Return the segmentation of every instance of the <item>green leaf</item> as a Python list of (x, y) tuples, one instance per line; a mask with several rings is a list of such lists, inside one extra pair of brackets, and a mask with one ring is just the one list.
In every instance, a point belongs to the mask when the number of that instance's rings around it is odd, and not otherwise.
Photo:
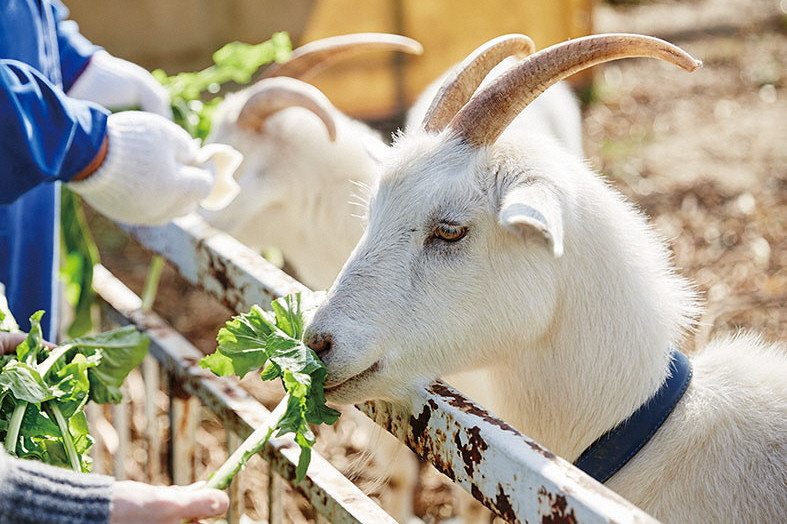
[(40, 407), (30, 405), (25, 412), (20, 429), (20, 433), (16, 448), (16, 455), (20, 458), (26, 458), (38, 460), (57, 466), (68, 467), (69, 463), (64, 449), (59, 453), (55, 445), (60, 438), (60, 434), (56, 424), (48, 418)]
[(248, 44), (237, 42), (227, 43), (213, 54), (214, 64), (198, 72), (184, 72), (169, 76), (161, 69), (153, 70), (152, 75), (169, 91), (174, 121), (196, 138), (205, 139), (210, 131), (213, 114), (222, 97), (215, 96), (221, 85), (230, 82), (245, 84), (251, 81), (252, 77), (261, 66), (267, 63), (286, 60), (290, 56), (291, 48), (289, 37), (286, 33), (276, 33), (267, 41), (257, 44)]
[(326, 295), (325, 291), (316, 291), (308, 293), (296, 293), (281, 297), (273, 301), (271, 305), (274, 313), (276, 326), (291, 337), (296, 339), (301, 340), (303, 336), (303, 331), (306, 323), (317, 308), (324, 300)]
[(226, 78), (240, 84), (248, 83), (253, 75), (261, 65), (275, 61), (282, 61), (288, 58), (291, 47), (289, 36), (284, 32), (274, 34), (270, 40), (256, 45), (251, 45), (239, 42), (232, 42), (225, 45), (213, 54), (214, 63), (222, 74), (219, 78)]
[(296, 467), (296, 482), (302, 481), (305, 477), (310, 463), (311, 455), (311, 446), (307, 445), (302, 445), (298, 442), (301, 449), (298, 465)]
[(40, 324), (42, 312), (37, 312), (31, 319), (31, 331), (12, 357), (0, 370), (0, 436), (11, 453), (19, 457), (39, 460), (50, 464), (87, 472), (91, 466), (89, 451), (93, 441), (89, 433), (84, 407), (90, 397), (99, 402), (120, 401), (120, 386), (129, 372), (141, 362), (147, 351), (149, 340), (132, 326), (92, 336), (79, 338), (48, 351), (43, 351)]
[(77, 347), (78, 351), (90, 357), (94, 350), (101, 350), (101, 358), (98, 364), (88, 369), (88, 376), (90, 383), (90, 399), (98, 403), (118, 403), (122, 398), (120, 387), (130, 371), (141, 363), (147, 353), (150, 340), (133, 326), (126, 326), (117, 330), (100, 333), (96, 335), (74, 339), (69, 343)]
[[(278, 421), (272, 426), (277, 436), (293, 433), (301, 452), (296, 471), (296, 481), (302, 480), (306, 474), (315, 437), (310, 424), (332, 424), (339, 418), (340, 412), (326, 406), (323, 386), (327, 371), (315, 353), (302, 342), (303, 333), (308, 317), (324, 298), (325, 293), (295, 293), (273, 301), (271, 305), (273, 311), (269, 313), (255, 305), (249, 313), (236, 316), (220, 330), (217, 339), (219, 343), (216, 352), (203, 358), (200, 364), (213, 370), (216, 374), (225, 375), (233, 371), (241, 377), (253, 369), (262, 368), (260, 377), (264, 380), (280, 379), (287, 393), (287, 401), (284, 412)], [(242, 466), (236, 462), (241, 459), (231, 457), (220, 469), (221, 479), (211, 479), (218, 486), (224, 486)], [(257, 430), (241, 447), (245, 450), (259, 450), (270, 435)], [(244, 453), (242, 461), (248, 460), (248, 453)]]
[(79, 453), (82, 471), (87, 472), (91, 471), (92, 465), (92, 459), (90, 455), (90, 449), (94, 443), (94, 439), (89, 432), (87, 418), (83, 410), (68, 418), (68, 423), (73, 442), (77, 452)]
[[(249, 313), (236, 316), (225, 324), (219, 331), (217, 337), (218, 346), (216, 352), (230, 361), (234, 373), (242, 378), (248, 372), (258, 369), (264, 365), (268, 356), (266, 350), (267, 340), (271, 333), (275, 330), (275, 326), (268, 317), (266, 312), (254, 305)], [(200, 361), (200, 365), (208, 368), (218, 375), (226, 374), (229, 369), (229, 365), (225, 360), (218, 357), (208, 359), (204, 358)], [(211, 365), (217, 365), (216, 370)]]
[(265, 381), (273, 380), (281, 376), (281, 370), (279, 366), (272, 361), (269, 361), (262, 370), (261, 375), (261, 379)]
[(233, 364), (233, 360), (218, 352), (215, 352), (200, 358), (199, 365), (204, 368), (209, 369), (218, 376), (228, 376), (236, 374)]
[(10, 391), (15, 398), (31, 403), (40, 403), (55, 397), (50, 388), (45, 384), (36, 368), (23, 362), (15, 361), (11, 361), (5, 365), (0, 374), (0, 386)]
[(274, 300), (271, 304), (272, 309), (275, 316), (275, 320), (276, 326), (290, 337), (295, 339), (299, 339), (302, 328), (300, 324), (300, 300), (297, 298), (291, 298), (293, 295), (288, 295), (285, 299), (281, 298)]
[(17, 346), (16, 353), (18, 360), (32, 366), (36, 364), (40, 353), (42, 349), (43, 336), (40, 321), (44, 314), (44, 311), (36, 311), (30, 318), (30, 330), (26, 338), (21, 344)]
[(283, 372), (282, 381), (287, 392), (293, 397), (299, 399), (305, 398), (311, 385), (311, 377), (307, 374), (292, 371), (285, 366), (282, 366)]
[(51, 388), (62, 413), (67, 418), (81, 412), (89, 397), (90, 385), (87, 370), (91, 367), (95, 367), (101, 360), (87, 357), (83, 354), (76, 354), (70, 362), (59, 369), (56, 373), (57, 382)]

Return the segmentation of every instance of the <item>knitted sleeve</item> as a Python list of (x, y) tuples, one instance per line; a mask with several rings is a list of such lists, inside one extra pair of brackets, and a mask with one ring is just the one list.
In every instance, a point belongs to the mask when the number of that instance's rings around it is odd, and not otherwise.
[(109, 522), (113, 478), (103, 475), (79, 473), (33, 461), (13, 458), (7, 455), (4, 450), (0, 450), (0, 524), (104, 524)]

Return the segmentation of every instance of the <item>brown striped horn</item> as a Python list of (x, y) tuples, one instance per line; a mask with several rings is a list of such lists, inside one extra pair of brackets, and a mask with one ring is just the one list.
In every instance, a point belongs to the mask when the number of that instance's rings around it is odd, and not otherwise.
[(513, 55), (523, 57), (535, 52), (535, 45), (530, 37), (520, 34), (508, 34), (493, 39), (480, 46), (459, 64), (446, 79), (433, 100), (424, 118), (422, 128), (429, 132), (441, 132), (456, 114), (468, 101), (490, 71), (504, 59)]
[(289, 60), (283, 63), (273, 64), (266, 69), (262, 76), (264, 78), (283, 76), (305, 80), (312, 77), (325, 68), (337, 61), (364, 53), (378, 51), (399, 51), (411, 54), (421, 54), (423, 50), (421, 44), (410, 38), (399, 35), (383, 33), (356, 33), (326, 38), (314, 41), (299, 47), (293, 51)]
[(244, 129), (257, 132), (262, 128), (266, 119), (273, 114), (281, 110), (291, 107), (302, 107), (309, 110), (319, 117), (326, 126), (331, 142), (336, 140), (336, 124), (332, 115), (333, 106), (325, 95), (314, 86), (292, 78), (282, 77), (266, 79), (258, 82), (251, 88), (253, 94), (249, 97), (240, 112), (237, 121), (239, 126)]
[(515, 117), (531, 102), (553, 84), (579, 71), (604, 62), (630, 57), (651, 57), (666, 61), (692, 72), (703, 64), (679, 48), (658, 38), (632, 34), (606, 34), (584, 37), (554, 45), (528, 57), (499, 77), (473, 97), (456, 115), (449, 125), (452, 130), (470, 144), (480, 146), (493, 144)]

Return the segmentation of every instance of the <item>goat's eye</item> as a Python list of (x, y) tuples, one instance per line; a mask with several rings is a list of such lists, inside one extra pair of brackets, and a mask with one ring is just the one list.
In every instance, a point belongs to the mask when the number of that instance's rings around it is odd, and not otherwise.
[(434, 237), (435, 237), (448, 242), (455, 242), (460, 240), (467, 234), (467, 227), (446, 223), (440, 223), (435, 229), (433, 233)]

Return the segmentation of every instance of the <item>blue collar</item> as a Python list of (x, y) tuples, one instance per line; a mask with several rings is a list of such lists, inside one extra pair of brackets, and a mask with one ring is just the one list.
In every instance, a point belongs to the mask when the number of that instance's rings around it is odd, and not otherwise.
[(608, 431), (587, 448), (576, 461), (574, 465), (603, 484), (630, 460), (652, 437), (665, 421), (685, 392), (692, 377), (692, 366), (687, 357), (678, 350), (672, 350), (668, 378), (656, 393), (636, 410), (630, 417)]

